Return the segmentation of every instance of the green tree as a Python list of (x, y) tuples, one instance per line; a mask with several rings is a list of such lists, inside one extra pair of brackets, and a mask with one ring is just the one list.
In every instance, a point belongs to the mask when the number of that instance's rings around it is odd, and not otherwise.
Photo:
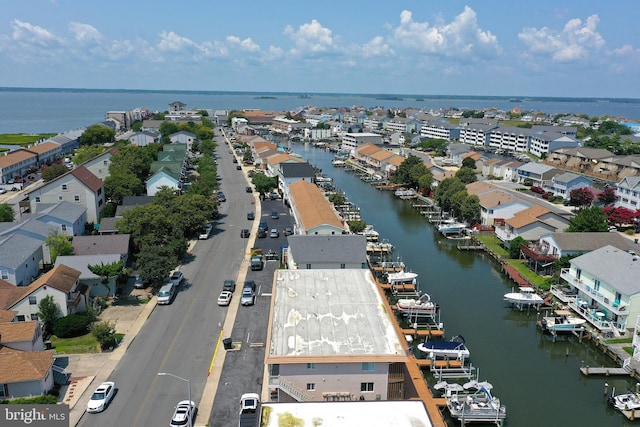
[(59, 163), (55, 163), (43, 169), (41, 175), (43, 181), (47, 182), (52, 180), (68, 172), (70, 170), (63, 164)]
[(418, 186), (422, 189), (428, 194), (430, 193), (432, 184), (434, 179), (433, 174), (430, 170), (427, 169), (426, 173), (421, 176), (418, 180)]
[(367, 225), (365, 221), (361, 220), (350, 220), (352, 221), (347, 221), (349, 228), (352, 233), (359, 233), (364, 231)]
[(471, 168), (466, 167), (462, 167), (455, 173), (455, 177), (457, 178), (465, 184), (467, 184), (472, 183), (477, 181), (477, 176), (475, 170)]
[(480, 203), (478, 195), (468, 195), (464, 201), (461, 207), (461, 211), (460, 215), (462, 219), (470, 223), (480, 218)]
[(106, 321), (93, 324), (91, 328), (92, 335), (97, 339), (103, 349), (113, 346), (115, 346), (115, 326), (111, 321)]
[(157, 156), (157, 144), (140, 147), (129, 144), (118, 145), (118, 153), (112, 156), (109, 170), (111, 174), (120, 173), (129, 173), (135, 175), (142, 183), (148, 177), (151, 165)]
[(328, 200), (336, 206), (342, 205), (346, 202), (346, 197), (341, 193), (333, 193), (329, 195)]
[(519, 236), (509, 241), (509, 245), (508, 250), (509, 254), (509, 258), (514, 259), (519, 259), (520, 257), (520, 247), (527, 242), (524, 238), (523, 238)]
[(113, 143), (115, 139), (116, 132), (111, 128), (107, 126), (97, 124), (88, 127), (82, 134), (79, 139), (80, 146), (85, 146), (89, 145), (94, 146), (102, 146), (109, 143)]
[(608, 224), (607, 217), (602, 208), (595, 206), (581, 209), (574, 217), (569, 220), (569, 226), (566, 230), (566, 232), (606, 232), (608, 229)]
[(55, 232), (47, 236), (47, 238), (45, 241), (45, 245), (49, 247), (50, 254), (51, 258), (51, 263), (54, 264), (58, 256), (67, 256), (73, 254), (73, 249), (72, 244), (70, 236), (69, 236)]
[(0, 222), (13, 222), (15, 219), (15, 212), (13, 208), (7, 203), (1, 203), (0, 206)]
[(392, 182), (398, 184), (407, 185), (411, 185), (412, 181), (411, 173), (411, 169), (416, 165), (423, 163), (419, 157), (413, 155), (409, 155), (400, 165), (397, 169), (392, 178)]
[(93, 273), (101, 277), (101, 283), (107, 290), (107, 298), (110, 294), (109, 282), (112, 277), (116, 277), (123, 273), (124, 263), (121, 259), (120, 261), (115, 261), (106, 264), (102, 263), (94, 265), (88, 265), (87, 268)]
[(136, 196), (144, 194), (145, 190), (144, 184), (137, 175), (125, 170), (118, 170), (116, 171), (110, 168), (111, 173), (104, 181), (104, 188), (107, 199), (116, 204), (122, 204), (123, 198), (127, 196)]
[(49, 337), (52, 333), (55, 322), (62, 313), (59, 306), (55, 301), (53, 295), (49, 295), (40, 300), (38, 306), (39, 310), (37, 314), (39, 320), (43, 323), (44, 327), (44, 333), (45, 337)]
[(451, 210), (451, 199), (453, 195), (467, 188), (465, 186), (458, 178), (453, 177), (451, 178), (447, 178), (440, 182), (436, 188), (435, 195), (435, 200), (438, 205), (445, 211)]
[(462, 160), (461, 167), (466, 168), (464, 167), (469, 168), (475, 170), (476, 168), (476, 164), (474, 159), (470, 157), (466, 157)]
[(256, 173), (252, 178), (252, 182), (258, 192), (262, 195), (264, 195), (268, 193), (277, 186), (277, 177), (269, 177), (262, 173)]
[(409, 177), (410, 181), (408, 184), (411, 188), (415, 188), (419, 187), (419, 183), (420, 179), (423, 175), (426, 175), (431, 173), (424, 163), (423, 162), (413, 165), (409, 171)]
[(73, 163), (77, 165), (81, 164), (88, 160), (98, 156), (104, 151), (104, 148), (100, 146), (94, 146), (88, 145), (90, 146), (82, 146), (77, 149), (73, 158)]

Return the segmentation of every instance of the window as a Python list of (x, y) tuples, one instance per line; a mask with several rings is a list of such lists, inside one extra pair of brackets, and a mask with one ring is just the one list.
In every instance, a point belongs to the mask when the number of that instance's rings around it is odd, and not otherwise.
[(306, 264), (306, 269), (311, 269), (311, 264)]
[(80, 196), (78, 195), (74, 195), (74, 201), (79, 202), (80, 200)]
[(58, 198), (59, 201), (63, 201), (63, 196), (61, 195), (59, 195)]
[(36, 314), (31, 314), (31, 316), (30, 316), (32, 321), (37, 321), (38, 319), (38, 315)]
[(367, 372), (375, 371), (375, 366), (373, 362), (362, 362), (362, 371), (369, 371)]
[(24, 322), (25, 320), (25, 316), (23, 315), (17, 315), (16, 317), (16, 321), (20, 322)]
[(7, 397), (9, 396), (8, 385), (6, 384), (0, 384), (0, 397)]
[(366, 383), (361, 383), (361, 392), (373, 392), (374, 390), (374, 383), (372, 382), (364, 382)]
[(38, 196), (35, 197), (35, 202), (38, 203), (42, 202), (41, 201), (40, 197)]
[(64, 224), (61, 225), (61, 230), (64, 231), (68, 230), (67, 229), (67, 226)]
[(108, 165), (108, 160), (103, 160), (103, 165), (106, 165), (104, 166)]
[(66, 184), (62, 184), (62, 190), (64, 191), (68, 190), (68, 185)]
[(9, 278), (8, 271), (4, 270), (2, 270), (1, 272), (0, 270), (0, 275), (3, 280), (7, 280)]
[(597, 291), (599, 291), (601, 282), (599, 281), (601, 280), (595, 279), (594, 280), (594, 289)]
[(340, 266), (341, 269), (346, 269), (346, 264), (342, 263)]
[(315, 383), (307, 383), (306, 386), (306, 390), (309, 391), (314, 391), (316, 390), (316, 386)]
[(36, 296), (29, 296), (29, 304), (31, 305), (35, 305), (37, 304), (37, 300)]
[(307, 363), (307, 369), (316, 369), (316, 363)]

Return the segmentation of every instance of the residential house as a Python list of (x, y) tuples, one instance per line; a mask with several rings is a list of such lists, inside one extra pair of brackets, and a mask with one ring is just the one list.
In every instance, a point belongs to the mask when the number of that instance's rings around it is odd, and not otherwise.
[(133, 133), (127, 137), (127, 140), (133, 145), (140, 147), (144, 147), (154, 143), (160, 143), (161, 139), (161, 135), (160, 132), (153, 130), (146, 130), (142, 131)]
[(314, 184), (300, 180), (291, 183), (289, 186), (291, 200), (292, 212), (296, 229), (294, 234), (325, 235), (343, 234), (347, 229), (346, 225), (336, 212), (332, 205), (324, 196), (323, 192)]
[(497, 125), (491, 124), (482, 124), (470, 123), (464, 127), (461, 122), (460, 137), (459, 141), (466, 144), (478, 146), (488, 146), (490, 139), (490, 135), (493, 130), (497, 128)]
[(449, 161), (450, 165), (460, 165), (465, 155), (471, 151), (469, 145), (465, 143), (450, 143), (447, 147), (447, 154)]
[(70, 171), (30, 191), (28, 195), (31, 212), (37, 212), (41, 211), (40, 204), (52, 204), (64, 201), (72, 203), (86, 208), (86, 221), (93, 223), (97, 222), (101, 211), (105, 204), (105, 199), (104, 188), (102, 180), (85, 167), (81, 165)]
[(553, 256), (557, 258), (566, 257), (573, 257), (587, 253), (608, 245), (627, 251), (640, 251), (640, 247), (630, 239), (623, 237), (620, 233), (614, 232), (574, 232), (570, 233), (562, 232), (555, 232), (540, 236), (536, 251), (542, 254)]
[(20, 179), (28, 174), (32, 170), (38, 167), (38, 155), (35, 153), (25, 149), (17, 149), (0, 156), (0, 183), (5, 184), (14, 184), (15, 180)]
[[(265, 364), (268, 374), (268, 387), (272, 390), (271, 400), (281, 402), (339, 400), (402, 400), (413, 396), (406, 371), (407, 355), (394, 326), (393, 312), (385, 308), (385, 301), (368, 269), (301, 269), (297, 270), (278, 270), (273, 284), (273, 295), (267, 335)], [(295, 321), (289, 321), (295, 312)]]
[(560, 196), (567, 200), (570, 198), (571, 191), (583, 188), (591, 188), (593, 185), (593, 181), (588, 177), (569, 172), (561, 173), (552, 177), (549, 189), (553, 194), (555, 196)]
[(185, 144), (187, 148), (187, 151), (190, 151), (193, 144), (197, 139), (197, 137), (195, 134), (185, 131), (180, 131), (169, 135), (170, 143), (178, 143)]
[(504, 242), (508, 242), (518, 237), (528, 241), (538, 240), (541, 236), (558, 231), (563, 231), (568, 227), (569, 223), (568, 219), (553, 212), (542, 206), (534, 205), (526, 209), (517, 212), (510, 218), (504, 220), (500, 226), (495, 221), (495, 232), (498, 238)]
[(43, 258), (43, 241), (20, 233), (12, 233), (6, 236), (0, 236), (0, 278), (3, 280), (20, 287), (28, 285), (39, 275)]
[(489, 146), (493, 148), (513, 152), (528, 152), (531, 132), (528, 128), (524, 128), (509, 126), (501, 126), (491, 130), (489, 134)]
[(294, 156), (282, 151), (278, 151), (278, 152), (268, 157), (262, 157), (265, 162), (267, 174), (271, 176), (278, 176), (280, 169), (283, 164), (300, 163), (306, 163), (302, 158)]
[(529, 208), (530, 205), (510, 193), (499, 190), (478, 195), (480, 203), (481, 213), (480, 211), (482, 225), (489, 226), (493, 226), (495, 221), (505, 220), (513, 217), (516, 213)]
[(346, 235), (293, 235), (288, 237), (288, 249), (287, 264), (289, 269), (368, 269), (366, 250), (367, 241), (364, 235), (344, 234)]
[(38, 351), (24, 351), (18, 350), (3, 344), (0, 340), (0, 360), (2, 360), (2, 369), (0, 369), (0, 398), (5, 399), (10, 399), (22, 397), (30, 397), (48, 393), (54, 386), (54, 381), (52, 368), (54, 361), (54, 350)]
[(529, 151), (533, 154), (539, 157), (542, 157), (550, 152), (560, 148), (575, 148), (580, 146), (579, 142), (575, 139), (559, 132), (533, 132), (531, 136)]
[(570, 260), (570, 267), (561, 270), (561, 278), (566, 281), (570, 291), (564, 294), (574, 295), (568, 301), (568, 305), (594, 327), (602, 332), (625, 333), (627, 329), (632, 329), (640, 313), (640, 284), (637, 279), (640, 275), (640, 260), (636, 252), (626, 251), (610, 245), (607, 245)]
[(283, 202), (290, 204), (290, 192), (289, 187), (292, 182), (301, 180), (309, 182), (313, 182), (315, 178), (316, 174), (315, 168), (307, 162), (294, 162), (290, 163), (284, 163), (280, 164), (278, 177), (279, 187), (282, 192)]
[[(9, 322), (0, 322), (0, 346), (7, 346), (13, 349), (28, 352), (44, 350), (44, 347), (41, 324), (37, 321)], [(9, 311), (5, 310), (5, 312), (18, 313), (14, 311)]]
[(615, 189), (616, 199), (615, 206), (627, 208), (635, 211), (636, 210), (640, 209), (640, 176), (628, 176), (615, 184)]
[(430, 139), (442, 139), (450, 142), (459, 141), (460, 139), (460, 126), (458, 125), (449, 123), (445, 118), (441, 120), (436, 120), (428, 122), (422, 125), (420, 131), (420, 136)]
[(87, 210), (84, 206), (66, 201), (50, 204), (43, 203), (36, 205), (37, 209), (31, 216), (37, 220), (48, 225), (58, 233), (70, 236), (75, 236), (83, 234), (85, 230), (85, 225), (88, 221)]
[(561, 174), (562, 171), (552, 166), (534, 162), (530, 162), (524, 164), (517, 168), (517, 182), (522, 183), (529, 178), (532, 182), (532, 185), (547, 188), (550, 186), (553, 176)]
[(75, 236), (72, 242), (73, 254), (82, 256), (107, 255), (118, 255), (126, 266), (131, 248), (131, 239), (129, 234), (111, 234), (109, 235), (101, 235)]
[(78, 312), (85, 312), (88, 301), (88, 288), (79, 282), (80, 274), (78, 270), (62, 264), (58, 264), (53, 268), (36, 279), (33, 283), (25, 287), (17, 287), (4, 281), (0, 281), (0, 310), (9, 310), (17, 312), (14, 320), (21, 322), (25, 321), (38, 320), (39, 303), (43, 298), (51, 296), (60, 309), (60, 318)]
[(359, 146), (364, 144), (369, 143), (380, 146), (382, 145), (382, 136), (374, 133), (347, 133), (342, 136), (341, 150), (352, 152)]
[(388, 159), (384, 162), (386, 163), (383, 168), (384, 173), (384, 177), (388, 178), (392, 177), (400, 166), (406, 159), (403, 155), (394, 155)]
[(45, 142), (30, 146), (27, 150), (37, 155), (37, 161), (38, 167), (48, 166), (52, 164), (57, 160), (61, 159), (63, 155), (62, 147), (58, 144), (50, 141)]
[(503, 175), (499, 177), (501, 177), (504, 181), (515, 182), (517, 175), (517, 169), (524, 163), (517, 161), (511, 161), (502, 167)]
[[(90, 271), (88, 265), (95, 265), (108, 264), (122, 260), (120, 253), (110, 254), (57, 256), (55, 266), (64, 265), (79, 271), (79, 281), (88, 288), (90, 297), (105, 296), (113, 296), (116, 291), (117, 285), (115, 277), (111, 277), (106, 282), (108, 283), (103, 283), (104, 278)], [(108, 236), (99, 236), (103, 238)]]

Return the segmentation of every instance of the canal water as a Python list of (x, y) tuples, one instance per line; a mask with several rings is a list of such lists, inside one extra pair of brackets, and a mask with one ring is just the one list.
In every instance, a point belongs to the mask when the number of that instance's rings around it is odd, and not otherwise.
[(605, 383), (610, 393), (614, 386), (619, 393), (636, 386), (628, 377), (585, 377), (579, 372), (580, 365), (599, 366), (615, 366), (611, 360), (585, 340), (580, 344), (575, 337), (560, 338), (555, 342), (536, 327), (537, 313), (511, 309), (503, 300), (503, 296), (515, 285), (502, 275), (495, 261), (482, 252), (458, 251), (456, 241), (443, 238), (426, 219), (412, 206), (412, 202), (398, 199), (389, 191), (381, 191), (362, 181), (353, 173), (332, 166), (333, 153), (305, 144), (295, 144), (292, 149), (332, 178), (336, 186), (345, 193), (347, 199), (359, 207), (362, 219), (379, 231), (381, 239), (386, 239), (395, 246), (393, 257), (404, 262), (408, 269), (418, 273), (420, 289), (430, 295), (432, 300), (439, 304), (446, 337), (463, 335), (471, 353), (471, 362), (479, 371), (479, 381), (489, 381), (494, 387), (492, 391), (507, 407), (506, 426), (625, 426), (634, 424), (606, 405)]

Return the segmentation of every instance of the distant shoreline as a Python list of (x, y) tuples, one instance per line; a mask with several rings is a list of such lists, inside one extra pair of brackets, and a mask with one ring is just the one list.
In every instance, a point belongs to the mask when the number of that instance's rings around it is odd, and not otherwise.
[[(372, 99), (423, 102), (421, 101), (448, 99), (452, 100), (461, 99), (469, 99), (498, 100), (509, 101), (513, 99), (522, 99), (524, 103), (547, 102), (599, 102), (640, 103), (640, 99), (634, 98), (594, 97), (560, 97), (517, 95), (494, 96), (488, 95), (462, 95), (458, 94), (444, 95), (434, 94), (430, 95), (422, 94), (389, 94), (373, 93), (369, 94), (347, 93), (318, 93), (312, 94), (317, 96), (340, 97), (360, 97)], [(41, 88), (19, 87), (0, 87), (0, 92), (58, 92), (81, 93), (131, 93), (188, 94), (221, 95), (254, 95), (263, 97), (288, 96), (301, 96), (310, 97), (309, 92), (280, 92), (258, 91), (225, 91), (167, 90), (133, 89), (100, 89), (78, 88)]]

